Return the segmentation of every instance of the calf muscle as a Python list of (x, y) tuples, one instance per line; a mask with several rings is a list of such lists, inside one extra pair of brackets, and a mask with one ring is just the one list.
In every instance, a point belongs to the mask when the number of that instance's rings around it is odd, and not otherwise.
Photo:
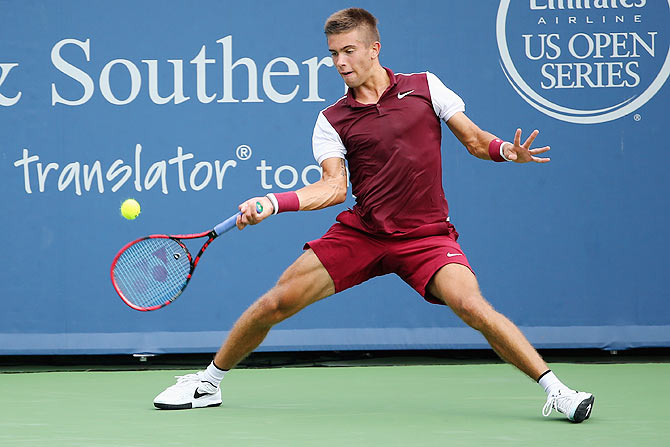
[(248, 308), (236, 322), (222, 346), (215, 356), (214, 362), (220, 368), (226, 370), (233, 368), (254, 349), (260, 345), (274, 325), (293, 315), (308, 305), (333, 294), (335, 291), (333, 282), (328, 273), (311, 249), (305, 252), (284, 272), (275, 286)]
[(435, 275), (428, 286), (428, 290), (446, 304), (466, 323), (482, 333), (496, 353), (505, 361), (515, 366), (531, 378), (536, 381), (541, 374), (549, 369), (547, 365), (516, 325), (506, 317), (495, 310), (484, 298), (481, 294), (474, 274), (467, 267), (456, 264), (449, 264), (440, 269)]

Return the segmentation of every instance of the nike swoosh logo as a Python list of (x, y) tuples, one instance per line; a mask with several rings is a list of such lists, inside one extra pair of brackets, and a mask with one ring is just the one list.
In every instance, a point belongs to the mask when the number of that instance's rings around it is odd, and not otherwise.
[(402, 99), (406, 96), (409, 95), (415, 91), (416, 90), (410, 90), (410, 91), (402, 93), (398, 93), (397, 96), (398, 99)]
[(212, 393), (200, 393), (196, 387), (196, 389), (194, 393), (194, 398), (197, 399), (198, 399), (204, 396), (210, 395)]
[(458, 256), (462, 256), (462, 254), (458, 253), (447, 253), (447, 256), (450, 257)]

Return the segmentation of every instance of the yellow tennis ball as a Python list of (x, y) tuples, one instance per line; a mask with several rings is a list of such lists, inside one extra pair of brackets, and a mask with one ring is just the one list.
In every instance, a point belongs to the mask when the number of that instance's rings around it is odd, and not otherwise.
[(134, 199), (127, 199), (122, 203), (121, 208), (121, 213), (123, 217), (129, 220), (133, 220), (133, 219), (137, 218), (141, 211), (140, 204)]

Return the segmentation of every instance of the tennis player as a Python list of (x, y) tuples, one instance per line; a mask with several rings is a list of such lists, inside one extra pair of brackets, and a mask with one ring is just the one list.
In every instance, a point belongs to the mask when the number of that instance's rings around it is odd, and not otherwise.
[[(221, 405), (220, 383), (226, 373), (259, 345), (272, 327), (310, 304), (375, 277), (389, 273), (397, 274), (429, 302), (446, 305), (470, 326), (481, 332), (499, 356), (519, 369), (542, 386), (548, 397), (542, 413), (547, 417), (554, 408), (576, 423), (589, 418), (594, 400), (593, 394), (572, 390), (559, 380), (517, 327), (484, 299), (466, 255), (457, 242), (458, 234), (449, 220), (448, 205), (442, 188), (441, 155), (441, 120), (475, 157), (496, 162), (547, 163), (550, 158), (538, 157), (550, 147), (530, 148), (538, 133), (536, 129), (522, 144), (520, 128), (516, 130), (513, 142), (505, 142), (474, 124), (464, 113), (464, 102), (432, 73), (400, 74), (382, 66), (379, 60), (381, 46), (376, 17), (363, 9), (351, 8), (334, 13), (325, 23), (325, 33), (334, 64), (349, 89), (345, 96), (318, 114), (313, 134), (313, 153), (323, 172), (320, 181), (293, 192), (283, 192), (250, 199), (240, 205), (239, 229), (257, 224), (277, 213), (320, 209), (342, 203), (347, 195), (347, 161), (356, 202), (353, 208), (339, 214), (334, 225), (320, 238), (305, 244), (305, 251), (281, 276), (277, 284), (244, 312), (206, 370), (180, 377), (177, 383), (155, 397), (154, 406), (163, 409), (181, 409)], [(254, 207), (259, 200), (265, 210), (258, 215)]]

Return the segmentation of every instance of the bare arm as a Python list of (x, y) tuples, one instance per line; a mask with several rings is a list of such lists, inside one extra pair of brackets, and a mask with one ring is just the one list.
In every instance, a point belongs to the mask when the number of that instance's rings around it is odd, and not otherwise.
[[(486, 160), (491, 160), (489, 153), (489, 143), (498, 137), (481, 129), (462, 112), (459, 112), (450, 118), (447, 124), (452, 132), (467, 149), (471, 154), (478, 158)], [(521, 137), (521, 129), (516, 130), (514, 144), (505, 144), (503, 149), (505, 157), (511, 161), (519, 163), (531, 162), (544, 163), (550, 161), (550, 159), (535, 156), (550, 150), (549, 145), (541, 148), (531, 149), (531, 144), (539, 133), (536, 129), (527, 139), (522, 145), (520, 141)]]
[[(315, 210), (324, 208), (344, 202), (347, 194), (347, 173), (344, 159), (335, 157), (324, 160), (321, 165), (323, 173), (321, 179), (296, 191), (300, 204), (300, 210)], [(272, 202), (266, 197), (254, 197), (239, 205), (241, 214), (237, 221), (237, 226), (240, 230), (249, 225), (255, 225), (274, 213)], [(257, 213), (255, 205), (259, 201), (263, 207), (263, 213)]]
[(338, 158), (328, 158), (322, 162), (321, 166), (323, 171), (321, 179), (315, 183), (305, 186), (297, 191), (300, 203), (300, 210), (315, 210), (324, 208), (345, 202), (347, 194), (347, 173), (344, 159)]

